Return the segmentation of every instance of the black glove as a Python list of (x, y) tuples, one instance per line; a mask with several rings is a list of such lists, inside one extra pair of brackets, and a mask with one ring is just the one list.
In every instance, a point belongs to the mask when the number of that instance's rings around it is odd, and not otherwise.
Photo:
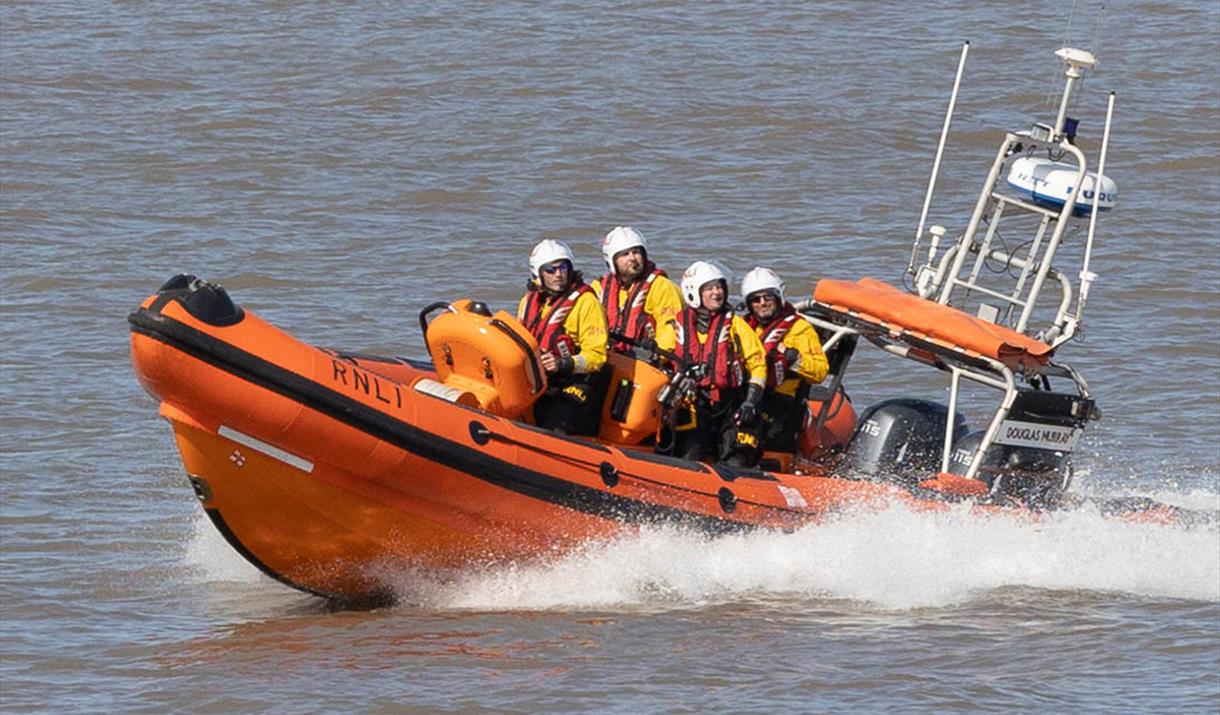
[(558, 375), (569, 375), (573, 373), (575, 368), (574, 358), (570, 357), (561, 357), (557, 359), (555, 373)]
[(763, 389), (754, 383), (750, 383), (744, 401), (739, 407), (734, 417), (735, 421), (738, 426), (747, 426), (753, 424), (757, 417), (757, 405), (761, 400), (763, 393)]
[(790, 366), (798, 364), (800, 359), (800, 354), (795, 348), (787, 348), (783, 354), (784, 360), (787, 366)]
[(657, 346), (656, 341), (651, 338), (645, 337), (636, 341), (636, 346), (643, 351), (650, 353), (655, 353)]

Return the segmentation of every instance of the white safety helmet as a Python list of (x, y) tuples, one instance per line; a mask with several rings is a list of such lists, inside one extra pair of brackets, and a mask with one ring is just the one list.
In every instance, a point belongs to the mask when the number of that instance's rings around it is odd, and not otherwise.
[(619, 253), (639, 246), (647, 254), (647, 244), (643, 235), (633, 228), (628, 226), (617, 226), (607, 233), (602, 244), (602, 254), (608, 269), (611, 273), (615, 272), (614, 257)]
[(548, 239), (544, 239), (534, 246), (529, 257), (529, 265), (532, 276), (536, 279), (541, 280), (539, 273), (542, 267), (560, 260), (567, 260), (574, 271), (575, 261), (571, 249), (565, 242)]
[(769, 269), (761, 267), (755, 267), (744, 276), (741, 285), (741, 295), (743, 299), (748, 300), (751, 294), (762, 291), (771, 291), (776, 293), (781, 304), (785, 301), (784, 292), (785, 284), (776, 273)]
[(721, 268), (711, 263), (703, 261), (696, 261), (689, 266), (683, 274), (681, 281), (681, 289), (683, 297), (689, 306), (696, 309), (702, 307), (702, 301), (700, 291), (703, 286), (710, 282), (717, 281), (724, 281), (727, 293), (727, 276)]

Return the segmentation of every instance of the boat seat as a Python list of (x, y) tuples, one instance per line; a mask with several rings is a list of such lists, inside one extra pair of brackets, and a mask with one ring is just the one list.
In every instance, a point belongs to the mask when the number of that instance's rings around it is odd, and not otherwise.
[(1049, 362), (1054, 350), (1050, 345), (1001, 325), (994, 324), (950, 306), (937, 303), (899, 289), (882, 281), (870, 278), (863, 278), (855, 282), (830, 279), (822, 279), (814, 286), (813, 299), (829, 309), (883, 328), (894, 337), (901, 338), (905, 335), (956, 351), (963, 351), (970, 355), (987, 357), (1000, 361), (1009, 368), (1038, 370)]

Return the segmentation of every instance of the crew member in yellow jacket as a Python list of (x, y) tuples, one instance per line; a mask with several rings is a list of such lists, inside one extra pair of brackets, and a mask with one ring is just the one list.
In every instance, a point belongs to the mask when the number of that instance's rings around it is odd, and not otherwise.
[(746, 302), (748, 312), (745, 319), (759, 338), (766, 353), (768, 366), (767, 389), (761, 402), (760, 415), (763, 425), (763, 448), (778, 451), (794, 452), (808, 411), (807, 400), (811, 384), (822, 382), (828, 371), (828, 363), (815, 328), (797, 314), (796, 310), (784, 297), (784, 283), (776, 273), (766, 268), (756, 267), (744, 276), (741, 286), (741, 293)]
[(547, 373), (548, 388), (534, 405), (535, 422), (540, 426), (570, 434), (595, 435), (598, 425), (601, 399), (604, 388), (601, 377), (606, 359), (607, 326), (600, 303), (580, 272), (575, 270), (572, 252), (565, 243), (548, 239), (540, 242), (533, 248), (529, 260), (532, 277), (518, 307), (518, 318), (538, 341), (541, 352), (541, 362)]
[(674, 319), (682, 308), (682, 301), (677, 286), (648, 257), (648, 249), (644, 236), (630, 226), (618, 226), (607, 233), (602, 243), (602, 252), (608, 271), (603, 277), (594, 281), (591, 286), (604, 308), (610, 334), (624, 336), (627, 341), (611, 339), (610, 347), (616, 351), (627, 352), (632, 344), (644, 344), (655, 339), (657, 327)]
[(694, 399), (688, 409), (677, 410), (670, 426), (673, 439), (669, 449), (677, 456), (697, 460), (715, 459), (739, 467), (755, 466), (760, 455), (761, 422), (757, 417), (766, 379), (766, 358), (758, 337), (745, 321), (735, 315), (727, 300), (727, 277), (716, 265), (697, 260), (684, 273), (681, 283), (682, 296), (687, 306), (671, 321), (662, 325), (657, 334), (657, 346), (676, 354), (680, 363), (675, 368), (689, 371), (696, 380)]

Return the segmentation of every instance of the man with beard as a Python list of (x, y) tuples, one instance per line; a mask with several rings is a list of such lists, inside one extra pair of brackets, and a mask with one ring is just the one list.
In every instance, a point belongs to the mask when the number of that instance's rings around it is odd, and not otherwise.
[[(642, 234), (628, 226), (618, 226), (607, 233), (602, 243), (602, 252), (608, 271), (603, 277), (593, 282), (592, 288), (599, 298), (605, 311), (610, 333), (622, 335), (638, 343), (655, 340), (657, 327), (673, 319), (683, 306), (677, 286), (648, 257), (647, 244)], [(628, 352), (630, 343), (612, 340), (610, 348), (620, 352)]]

